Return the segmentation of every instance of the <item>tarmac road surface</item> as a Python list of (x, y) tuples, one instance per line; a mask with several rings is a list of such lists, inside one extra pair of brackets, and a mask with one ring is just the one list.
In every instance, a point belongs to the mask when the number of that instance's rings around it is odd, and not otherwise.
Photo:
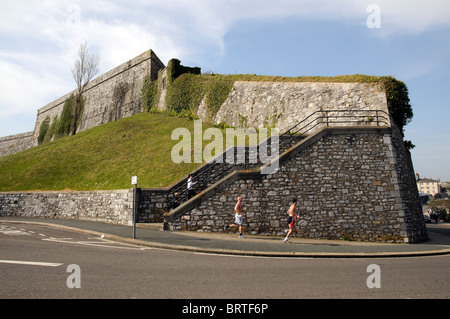
[[(0, 219), (0, 298), (112, 298), (189, 299), (253, 299), (356, 298), (450, 298), (450, 254), (432, 256), (393, 258), (294, 258), (281, 257), (235, 256), (183, 251), (168, 250), (117, 242), (98, 235), (36, 224), (4, 223)], [(377, 265), (378, 272), (374, 270), (369, 265)]]

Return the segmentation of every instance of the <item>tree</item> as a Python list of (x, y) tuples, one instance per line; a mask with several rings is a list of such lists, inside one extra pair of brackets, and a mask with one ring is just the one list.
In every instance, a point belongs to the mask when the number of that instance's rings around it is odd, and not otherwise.
[(437, 213), (438, 213), (440, 218), (445, 221), (449, 221), (448, 212), (450, 212), (450, 200), (446, 199), (432, 199), (434, 200), (430, 201), (428, 205)]
[[(399, 128), (403, 137), (404, 137), (404, 127), (412, 120), (413, 116), (413, 111), (410, 102), (408, 89), (404, 82), (398, 80), (391, 76), (385, 76), (381, 77), (381, 81), (384, 85), (386, 93), (389, 111), (392, 118), (395, 123)], [(410, 141), (405, 140), (404, 142), (405, 146), (408, 150), (412, 149), (416, 146)]]
[(75, 62), (74, 67), (72, 70), (72, 74), (77, 86), (75, 101), (76, 101), (75, 106), (73, 119), (71, 127), (72, 134), (75, 134), (78, 125), (78, 121), (81, 114), (81, 110), (83, 102), (83, 94), (89, 81), (99, 72), (98, 66), (99, 60), (98, 56), (92, 54), (88, 51), (86, 41), (80, 45), (78, 56)]
[(386, 92), (389, 110), (392, 117), (395, 123), (400, 129), (403, 135), (404, 131), (404, 128), (411, 120), (413, 116), (413, 112), (410, 103), (409, 94), (408, 89), (404, 82), (398, 80), (393, 77), (389, 76), (381, 77), (381, 80), (384, 85)]

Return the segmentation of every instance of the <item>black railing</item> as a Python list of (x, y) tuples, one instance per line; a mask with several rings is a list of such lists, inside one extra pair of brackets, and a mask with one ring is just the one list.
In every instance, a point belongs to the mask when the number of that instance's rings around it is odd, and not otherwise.
[(280, 139), (280, 144), (291, 142), (293, 137), (305, 135), (318, 127), (320, 128), (324, 126), (328, 127), (345, 126), (390, 126), (390, 117), (387, 112), (380, 110), (320, 110), (314, 112), (282, 134), (280, 137), (287, 137)]
[[(390, 116), (386, 111), (378, 110), (320, 110), (314, 112), (279, 136), (278, 143), (278, 154), (282, 153), (287, 149), (297, 143), (315, 130), (325, 127), (354, 126), (390, 126)], [(195, 190), (197, 193), (202, 191), (226, 176), (233, 170), (257, 168), (266, 163), (260, 162), (260, 156), (256, 156), (257, 160), (250, 161), (251, 157), (250, 152), (252, 151), (261, 154), (261, 147), (268, 147), (263, 151), (270, 156), (272, 149), (272, 138), (270, 137), (256, 146), (237, 147), (235, 146), (230, 148), (203, 166), (194, 173), (194, 180), (196, 184)], [(171, 201), (176, 192), (181, 203), (188, 200), (187, 184), (188, 176), (168, 192), (166, 199), (167, 208), (172, 209)]]

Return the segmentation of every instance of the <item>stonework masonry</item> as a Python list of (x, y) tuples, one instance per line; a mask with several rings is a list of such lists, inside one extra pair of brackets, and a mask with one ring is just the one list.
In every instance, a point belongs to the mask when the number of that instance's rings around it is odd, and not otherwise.
[(32, 132), (28, 132), (4, 137), (0, 137), (0, 157), (26, 150), (36, 145), (36, 140), (34, 136), (34, 131), (30, 131)]
[[(399, 130), (395, 127), (374, 127), (324, 128), (288, 149), (279, 156), (279, 170), (273, 174), (263, 175), (259, 169), (229, 171), (226, 176), (217, 180), (205, 190), (168, 214), (170, 198), (178, 187), (185, 188), (186, 178), (166, 188), (138, 189), (137, 196), (138, 213), (137, 223), (164, 222), (166, 229), (174, 231), (181, 230), (209, 232), (223, 232), (225, 225), (233, 222), (234, 206), (238, 196), (244, 197), (245, 217), (245, 231), (251, 234), (281, 236), (286, 226), (287, 210), (293, 198), (298, 198), (298, 209), (302, 222), (299, 227), (299, 236), (309, 238), (347, 239), (384, 242), (407, 243), (419, 242), (427, 239), (427, 235), (409, 154), (404, 148)], [(119, 190), (117, 191), (0, 193), (0, 215), (69, 218), (129, 225), (132, 220), (133, 190)], [(205, 164), (193, 173), (199, 176), (210, 164)], [(215, 170), (220, 171), (224, 166), (218, 166)], [(213, 176), (216, 171), (209, 171)]]
[[(276, 127), (282, 132), (288, 129), (315, 112), (322, 110), (380, 110), (388, 113), (388, 109), (385, 91), (379, 84), (373, 83), (262, 82), (236, 81), (230, 94), (217, 113), (213, 115), (208, 111), (205, 98), (196, 111), (197, 116), (204, 121), (219, 124), (223, 123), (235, 127)], [(142, 112), (141, 93), (142, 86), (145, 76), (150, 75), (153, 80), (165, 78), (165, 66), (151, 49), (150, 50), (100, 76), (89, 83), (84, 94), (86, 101), (78, 132), (112, 121)], [(27, 133), (0, 138), (0, 156), (12, 154), (37, 145), (37, 139), (41, 124), (47, 116), (53, 121), (56, 116), (60, 117), (66, 99), (76, 91), (68, 93), (38, 110), (35, 126), (32, 137)], [(165, 85), (162, 85), (158, 108), (161, 112), (165, 110)]]
[[(145, 76), (151, 76), (152, 79), (157, 79), (158, 75), (158, 71), (165, 68), (163, 64), (151, 49), (100, 76), (89, 82), (84, 94), (86, 101), (83, 114), (77, 132), (81, 131), (106, 123), (142, 112), (141, 91)], [(68, 93), (38, 110), (32, 138), (29, 133), (25, 133), (26, 137), (21, 134), (0, 139), (0, 156), (12, 154), (37, 145), (37, 140), (41, 123), (48, 116), (52, 122), (56, 116), (60, 117), (63, 109), (64, 103), (75, 91)], [(14, 139), (15, 143), (10, 142)]]
[(90, 191), (44, 192), (22, 192), (0, 193), (0, 216), (16, 216), (86, 220), (126, 225), (131, 225), (132, 221), (133, 189), (129, 190), (101, 191)]
[[(113, 69), (93, 80), (89, 83), (84, 94), (85, 98), (87, 99), (78, 132), (89, 128), (138, 113), (142, 111), (141, 98), (141, 92), (142, 86), (145, 76), (149, 75), (155, 80), (159, 70), (165, 66), (154, 53), (151, 49), (135, 58)], [(51, 120), (55, 116), (61, 114), (64, 101), (75, 92), (71, 92), (66, 95), (38, 110), (37, 120), (34, 132), (36, 138), (38, 137), (40, 125), (46, 116), (50, 116)], [(123, 89), (124, 96), (120, 96), (114, 95), (114, 91)]]
[(217, 124), (223, 123), (236, 127), (250, 127), (254, 128), (267, 127), (276, 127), (282, 132), (290, 128), (314, 112), (322, 110), (380, 110), (388, 112), (386, 94), (379, 84), (353, 83), (321, 83), (299, 82), (250, 82), (236, 81), (230, 94), (219, 110), (216, 115), (212, 116), (207, 112), (207, 108), (204, 102), (198, 107), (197, 114), (203, 121), (210, 121)]
[[(236, 81), (227, 99), (216, 114), (210, 114), (204, 100), (196, 111), (201, 120), (238, 127), (277, 127), (281, 133), (313, 115), (315, 128), (280, 152), (278, 172), (271, 174), (261, 174), (261, 163), (245, 167), (231, 164), (215, 165), (208, 163), (191, 173), (200, 178), (208, 177), (200, 194), (173, 210), (168, 207), (174, 192), (185, 188), (187, 177), (166, 188), (138, 189), (137, 196), (138, 213), (136, 221), (144, 223), (155, 222), (164, 223), (166, 229), (211, 232), (223, 232), (225, 224), (232, 223), (237, 196), (243, 196), (246, 213), (244, 219), (245, 231), (252, 234), (281, 236), (286, 227), (287, 210), (293, 198), (298, 198), (298, 211), (301, 217), (299, 236), (309, 238), (350, 239), (368, 241), (407, 243), (425, 241), (427, 237), (410, 154), (404, 147), (400, 131), (390, 122), (386, 94), (379, 84), (351, 83), (253, 82)], [(109, 191), (14, 192), (0, 193), (0, 216), (28, 216), (54, 218), (71, 218), (127, 225), (132, 223), (133, 189)], [(145, 76), (150, 75), (153, 80), (158, 79), (158, 72), (164, 76), (164, 65), (154, 53), (150, 50), (91, 81), (85, 93), (86, 104), (78, 131), (83, 130), (141, 112), (141, 89)], [(31, 132), (0, 138), (0, 157), (36, 146), (41, 123), (48, 115), (51, 120), (61, 115), (64, 102), (72, 92), (38, 110), (35, 129)], [(331, 124), (329, 120), (336, 114), (344, 118), (355, 117), (357, 121)]]
[(409, 242), (418, 242), (428, 239), (416, 190), (407, 178), (403, 180), (404, 174), (410, 174), (410, 160), (404, 149), (398, 151), (392, 147), (392, 141), (398, 138), (399, 132), (395, 132), (396, 128), (365, 129), (345, 128), (341, 129), (333, 128), (323, 130), (310, 139), (303, 141), (284, 155), (277, 173), (268, 175), (248, 171), (234, 172), (228, 177), (229, 181), (216, 186), (216, 190), (207, 191), (197, 198), (198, 203), (190, 205), (187, 209), (179, 208), (180, 213), (175, 212), (167, 218), (168, 228), (174, 230), (184, 230), (214, 232), (224, 232), (224, 226), (234, 221), (234, 206), (238, 196), (243, 196), (245, 213), (244, 221), (245, 231), (251, 234), (272, 235), (283, 236), (283, 229), (287, 228), (287, 211), (293, 198), (299, 199), (297, 207), (302, 221), (298, 228), (300, 237), (309, 238), (344, 239), (400, 243)]

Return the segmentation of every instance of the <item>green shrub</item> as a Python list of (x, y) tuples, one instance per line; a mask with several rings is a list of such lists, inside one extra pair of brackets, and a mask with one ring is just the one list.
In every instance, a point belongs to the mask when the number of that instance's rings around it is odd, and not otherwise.
[(38, 145), (40, 145), (43, 143), (49, 129), (50, 119), (49, 115), (48, 117), (47, 115), (40, 126), (38, 138)]
[(166, 70), (167, 78), (167, 84), (170, 85), (180, 76), (183, 74), (194, 74), (198, 75), (201, 74), (201, 69), (198, 67), (188, 67), (181, 65), (181, 62), (177, 59), (171, 59), (168, 63)]
[(166, 105), (168, 110), (180, 113), (187, 110), (195, 112), (202, 101), (205, 97), (206, 104), (211, 115), (215, 115), (225, 101), (228, 97), (233, 87), (234, 80), (223, 77), (218, 77), (206, 75), (182, 74), (167, 88), (166, 99)]
[(233, 88), (234, 80), (228, 79), (221, 79), (215, 80), (212, 78), (208, 80), (206, 96), (206, 103), (211, 114), (215, 115), (219, 110), (221, 106), (229, 96)]
[(73, 94), (68, 98), (66, 99), (63, 108), (60, 118), (60, 120), (56, 129), (56, 137), (61, 137), (69, 135), (70, 131), (71, 131), (72, 119), (76, 101), (74, 96)]
[(204, 86), (200, 78), (201, 76), (190, 74), (183, 74), (176, 79), (171, 85), (167, 87), (166, 98), (166, 104), (169, 111), (175, 111), (176, 113), (180, 113), (186, 110), (196, 110), (200, 104), (203, 98), (205, 93)]
[(148, 112), (157, 104), (158, 100), (158, 87), (157, 80), (153, 81), (152, 81), (150, 76), (148, 75), (147, 75), (144, 80), (143, 86), (142, 89), (142, 98), (143, 110), (144, 110)]
[(403, 135), (404, 127), (410, 122), (413, 116), (413, 112), (410, 103), (409, 95), (408, 90), (404, 82), (398, 80), (393, 77), (389, 76), (379, 78), (381, 82), (384, 86), (386, 93), (389, 111), (395, 123), (400, 129)]

